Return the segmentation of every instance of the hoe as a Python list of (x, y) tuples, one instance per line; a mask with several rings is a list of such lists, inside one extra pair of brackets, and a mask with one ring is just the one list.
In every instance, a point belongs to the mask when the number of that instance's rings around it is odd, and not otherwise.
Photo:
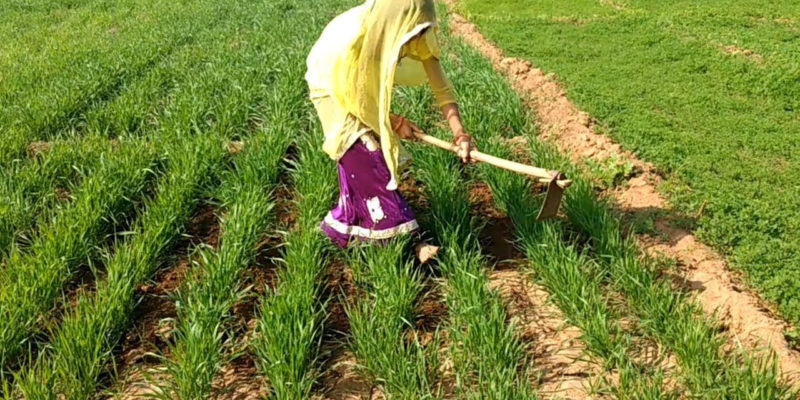
[[(477, 151), (471, 151), (470, 155), (472, 159), (514, 172), (524, 174), (536, 178), (536, 181), (547, 185), (545, 198), (537, 217), (539, 221), (546, 219), (556, 217), (563, 197), (564, 190), (569, 187), (572, 183), (562, 172), (549, 170), (519, 163), (497, 157)], [(443, 149), (457, 153), (459, 149), (456, 145), (432, 136), (422, 133), (414, 133), (419, 140)]]

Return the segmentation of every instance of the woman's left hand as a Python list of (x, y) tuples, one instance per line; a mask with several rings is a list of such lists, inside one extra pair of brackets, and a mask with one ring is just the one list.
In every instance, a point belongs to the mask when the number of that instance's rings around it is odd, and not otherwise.
[(475, 162), (471, 157), (471, 152), (476, 149), (473, 139), (470, 135), (463, 131), (455, 135), (454, 142), (459, 148), (458, 155), (464, 163)]

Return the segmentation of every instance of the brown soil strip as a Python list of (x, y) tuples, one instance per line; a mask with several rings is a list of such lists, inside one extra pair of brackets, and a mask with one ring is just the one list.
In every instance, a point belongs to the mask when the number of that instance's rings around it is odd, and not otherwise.
[(495, 208), (490, 188), (482, 182), (470, 186), (470, 201), (473, 213), (489, 220), (480, 235), (482, 245), (495, 265), (489, 273), (490, 288), (498, 293), (503, 301), (510, 323), (515, 324), (521, 339), (526, 348), (526, 355), (532, 363), (531, 382), (542, 399), (600, 399), (604, 397), (591, 394), (592, 382), (603, 375), (601, 366), (588, 360), (581, 337), (581, 330), (569, 324), (560, 309), (549, 301), (549, 293), (523, 272), (526, 261), (524, 256), (511, 241), (515, 237), (511, 220)]
[(741, 56), (754, 61), (757, 63), (763, 63), (763, 55), (756, 53), (752, 50), (739, 47), (735, 45), (728, 45), (724, 47), (724, 53), (731, 56)]
[(154, 386), (146, 379), (148, 374), (158, 375), (153, 369), (160, 365), (160, 360), (154, 354), (167, 354), (167, 344), (173, 327), (168, 321), (177, 316), (174, 303), (170, 297), (176, 291), (192, 266), (188, 258), (182, 256), (174, 267), (157, 274), (154, 282), (140, 286), (137, 295), (141, 300), (135, 311), (134, 326), (125, 336), (116, 355), (116, 368), (120, 380), (115, 385), (116, 394), (113, 398), (124, 399), (139, 399), (149, 394), (156, 393)]
[(603, 375), (599, 365), (588, 361), (585, 355), (585, 345), (580, 341), (581, 331), (577, 328), (568, 324), (564, 316), (558, 308), (549, 301), (549, 295), (542, 287), (531, 282), (530, 278), (517, 269), (508, 268), (494, 271), (489, 274), (491, 288), (498, 292), (506, 305), (506, 310), (512, 322), (517, 326), (522, 340), (527, 346), (527, 355), (532, 358), (535, 370), (532, 378), (537, 381), (531, 384), (536, 388), (541, 399), (585, 399), (602, 398), (590, 394), (593, 380)]
[(358, 295), (358, 290), (353, 280), (352, 272), (342, 260), (335, 260), (329, 268), (325, 296), (331, 299), (328, 309), (328, 317), (326, 321), (323, 344), (321, 350), (322, 357), (321, 370), (321, 375), (318, 380), (319, 385), (313, 398), (315, 400), (376, 400), (384, 398), (377, 388), (372, 385), (358, 370), (357, 361), (353, 353), (349, 350), (346, 340), (350, 330), (349, 323), (345, 308), (347, 304), (354, 304)]
[(453, 33), (473, 46), (493, 62), (495, 68), (507, 75), (513, 86), (528, 102), (537, 115), (542, 139), (552, 140), (560, 150), (569, 153), (574, 161), (581, 162), (583, 157), (602, 161), (614, 155), (620, 161), (633, 163), (640, 174), (612, 193), (625, 215), (660, 212), (667, 216), (655, 222), (656, 234), (651, 236), (639, 235), (645, 251), (652, 254), (659, 253), (678, 260), (681, 270), (700, 303), (708, 314), (717, 314), (720, 321), (729, 328), (731, 335), (752, 350), (761, 351), (765, 346), (775, 352), (780, 370), (792, 385), (800, 384), (800, 355), (786, 342), (783, 332), (791, 326), (770, 312), (765, 302), (755, 293), (744, 288), (737, 276), (730, 271), (723, 257), (712, 249), (698, 241), (692, 232), (672, 226), (669, 221), (676, 218), (657, 189), (662, 180), (654, 166), (637, 159), (635, 155), (623, 149), (608, 137), (596, 132), (590, 117), (571, 103), (564, 90), (554, 77), (532, 66), (530, 62), (520, 59), (505, 57), (499, 48), (484, 38), (477, 30), (476, 26), (454, 12), (450, 17), (450, 27)]
[[(123, 338), (121, 343), (115, 351), (115, 366), (119, 380), (114, 385), (111, 398), (122, 399), (140, 399), (153, 394), (156, 390), (148, 378), (157, 378), (159, 373), (154, 369), (160, 366), (160, 359), (153, 354), (168, 354), (168, 345), (173, 327), (170, 321), (177, 316), (174, 302), (171, 297), (176, 292), (192, 266), (187, 254), (182, 254), (173, 265), (158, 272), (152, 281), (138, 286), (136, 297), (141, 299), (134, 312), (133, 326)], [(202, 243), (215, 247), (219, 239), (219, 224), (214, 207), (204, 204), (198, 208), (187, 227), (186, 238), (179, 241), (175, 249), (187, 249)]]

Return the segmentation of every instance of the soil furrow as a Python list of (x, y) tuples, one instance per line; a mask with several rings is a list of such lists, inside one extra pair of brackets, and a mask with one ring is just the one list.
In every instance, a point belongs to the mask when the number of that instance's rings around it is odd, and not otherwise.
[[(463, 39), (491, 60), (496, 69), (504, 73), (521, 96), (525, 98), (536, 114), (541, 139), (553, 141), (561, 151), (569, 153), (573, 161), (581, 164), (586, 157), (598, 162), (614, 156), (620, 161), (633, 163), (639, 174), (617, 189), (606, 194), (614, 197), (624, 215), (635, 216), (640, 214), (661, 215), (655, 222), (654, 234), (637, 236), (643, 250), (650, 254), (666, 256), (677, 260), (687, 287), (694, 291), (699, 302), (708, 314), (714, 314), (723, 325), (729, 329), (733, 341), (743, 343), (749, 350), (762, 351), (767, 348), (775, 352), (779, 368), (791, 385), (800, 385), (800, 354), (789, 345), (783, 332), (792, 328), (790, 324), (778, 317), (767, 303), (751, 290), (744, 288), (737, 273), (731, 271), (723, 256), (711, 248), (699, 242), (691, 231), (673, 226), (671, 222), (680, 218), (671, 211), (667, 202), (657, 189), (662, 179), (653, 165), (642, 161), (606, 136), (596, 132), (590, 116), (573, 105), (553, 74), (547, 74), (536, 68), (528, 61), (504, 56), (502, 50), (484, 38), (475, 25), (453, 12), (450, 17), (450, 28), (454, 35)], [(455, 0), (447, 0), (451, 7)]]
[(331, 299), (328, 305), (328, 314), (325, 325), (324, 342), (321, 349), (322, 359), (321, 375), (318, 380), (319, 384), (313, 399), (318, 400), (370, 400), (375, 399), (373, 386), (358, 370), (356, 357), (350, 350), (346, 341), (350, 330), (349, 322), (346, 312), (346, 305), (356, 301), (357, 290), (353, 282), (352, 271), (340, 260), (335, 260), (329, 268), (327, 279), (326, 297)]
[[(176, 310), (172, 297), (178, 289), (192, 266), (189, 254), (184, 254), (168, 267), (158, 272), (152, 282), (140, 286), (137, 291), (137, 297), (140, 301), (135, 310), (136, 315), (133, 319), (133, 326), (122, 339), (121, 343), (115, 351), (115, 372), (119, 380), (114, 382), (109, 396), (102, 397), (126, 400), (139, 399), (156, 393), (156, 389), (152, 383), (151, 378), (157, 379), (159, 375), (157, 369), (160, 365), (160, 359), (154, 354), (167, 354), (169, 335), (173, 329), (171, 321), (176, 317)], [(186, 237), (176, 244), (176, 249), (188, 249), (202, 243), (215, 247), (219, 238), (219, 221), (214, 207), (205, 204), (199, 206), (187, 227)]]
[(533, 378), (541, 399), (598, 399), (603, 397), (591, 395), (592, 381), (598, 378), (602, 373), (600, 366), (587, 360), (585, 346), (580, 340), (581, 332), (578, 328), (569, 325), (561, 311), (549, 301), (549, 295), (544, 288), (531, 282), (530, 278), (514, 267), (489, 273), (490, 287), (498, 292), (506, 304), (506, 309), (512, 322), (516, 324), (527, 347), (526, 351), (533, 361)]
[(489, 219), (481, 234), (482, 245), (495, 264), (494, 269), (488, 273), (491, 289), (497, 291), (504, 303), (510, 322), (517, 326), (528, 357), (532, 364), (531, 377), (541, 399), (570, 399), (574, 400), (599, 399), (604, 397), (591, 394), (592, 382), (603, 375), (602, 367), (587, 358), (580, 329), (571, 325), (558, 307), (549, 300), (550, 294), (523, 271), (524, 256), (510, 240), (515, 237), (511, 220), (495, 207), (490, 188), (484, 182), (475, 182), (470, 189), (470, 201), (474, 214)]

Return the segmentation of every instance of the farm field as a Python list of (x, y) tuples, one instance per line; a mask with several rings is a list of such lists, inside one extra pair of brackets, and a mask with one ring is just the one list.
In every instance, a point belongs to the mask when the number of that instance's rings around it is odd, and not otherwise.
[[(538, 136), (537, 119), (504, 76), (486, 58), (451, 32), (448, 7), (438, 4), (443, 63), (456, 88), (465, 123), (483, 151), (566, 171), (573, 180), (559, 219), (536, 222), (542, 191), (526, 178), (482, 165), (464, 166), (452, 154), (408, 142), (413, 161), (400, 186), (418, 216), (426, 239), (443, 247), (433, 264), (419, 266), (406, 239), (336, 250), (317, 226), (337, 197), (335, 164), (321, 151), (322, 132), (303, 81), (306, 55), (329, 19), (358, 3), (351, 0), (190, 1), (138, 0), (14, 0), (0, 26), (0, 278), (0, 392), (3, 398), (46, 399), (309, 399), (397, 398), (402, 399), (795, 399), (794, 378), (781, 375), (776, 362), (762, 351), (750, 351), (672, 282), (670, 261), (644, 257), (611, 205), (598, 194), (599, 171), (581, 169)], [(430, 134), (447, 137), (428, 87), (397, 88), (393, 111), (409, 117)], [(572, 2), (566, 14), (645, 22), (661, 5)], [(710, 230), (739, 228), (740, 215), (712, 198), (697, 225), (706, 238), (720, 244), (725, 235)], [(770, 54), (789, 46), (755, 35), (749, 38), (765, 58), (754, 66), (748, 57), (718, 60), (767, 77)], [(689, 209), (729, 182), (719, 175), (676, 201)], [(629, 111), (592, 109), (623, 104), (617, 99), (584, 103), (597, 118), (627, 118), (645, 103), (630, 104)], [(466, 13), (493, 32), (492, 8), (476, 0), (461, 0)], [(761, 98), (792, 108), (794, 87), (778, 84), (760, 91)], [(770, 152), (762, 141), (741, 159), (795, 154), (790, 143)], [(648, 139), (631, 147), (657, 162), (670, 150)], [(686, 165), (673, 165), (667, 189), (676, 192), (690, 181)], [(787, 114), (765, 114), (756, 117), (784, 136), (783, 125), (797, 122)], [(762, 8), (775, 36), (794, 21), (769, 23), (792, 8)], [(576, 81), (603, 87), (563, 60), (568, 88)], [(545, 21), (564, 10), (555, 3), (519, 17)], [(739, 182), (750, 191), (759, 175), (739, 162)], [(790, 207), (790, 177), (773, 173)], [(772, 77), (792, 76), (796, 69), (787, 58)], [(681, 19), (699, 38), (713, 29)], [(626, 145), (626, 134), (610, 121), (608, 131)], [(784, 255), (796, 256), (786, 225)], [(736, 251), (750, 243), (742, 237), (730, 256), (746, 269)], [(518, 44), (508, 30), (499, 29), (497, 40)], [(770, 197), (757, 204), (777, 213)], [(798, 222), (776, 214), (775, 224)], [(741, 107), (748, 105), (746, 93), (736, 96)]]
[(620, 1), (507, 1), (459, 0), (457, 8), (510, 56), (527, 59), (546, 72), (555, 73), (577, 105), (597, 119), (597, 128), (657, 167), (668, 180), (660, 187), (677, 210), (687, 216), (682, 223), (697, 232), (699, 238), (726, 254), (734, 267), (744, 272), (745, 279), (766, 298), (776, 303), (784, 316), (796, 325), (800, 320), (800, 284), (795, 278), (800, 259), (798, 184), (800, 147), (797, 140), (800, 124), (798, 110), (800, 95), (800, 5), (790, 1), (767, 2), (757, 1), (658, 2), (642, 0)]

